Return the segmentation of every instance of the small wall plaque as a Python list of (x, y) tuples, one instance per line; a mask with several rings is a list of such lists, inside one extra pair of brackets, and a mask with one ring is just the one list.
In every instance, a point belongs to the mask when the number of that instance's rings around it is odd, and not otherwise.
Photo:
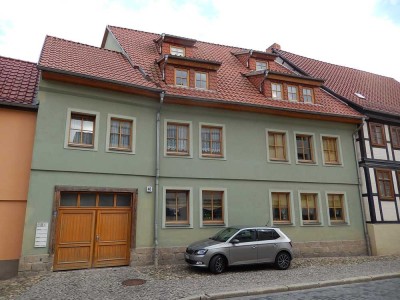
[(39, 222), (36, 224), (36, 228), (35, 241), (34, 247), (46, 247), (47, 245), (48, 227), (48, 222)]

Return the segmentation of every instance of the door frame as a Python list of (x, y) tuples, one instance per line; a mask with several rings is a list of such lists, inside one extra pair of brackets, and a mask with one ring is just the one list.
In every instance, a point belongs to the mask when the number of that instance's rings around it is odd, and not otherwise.
[(55, 251), (56, 233), (56, 226), (57, 224), (60, 205), (61, 192), (93, 192), (100, 193), (98, 192), (111, 193), (131, 193), (132, 195), (131, 219), (130, 238), (130, 251), (136, 247), (136, 236), (137, 214), (137, 200), (138, 188), (122, 188), (100, 187), (76, 186), (72, 186), (56, 185), (55, 188), (53, 200), (52, 214), (50, 232), (50, 238), (49, 253), (52, 258), (54, 258)]

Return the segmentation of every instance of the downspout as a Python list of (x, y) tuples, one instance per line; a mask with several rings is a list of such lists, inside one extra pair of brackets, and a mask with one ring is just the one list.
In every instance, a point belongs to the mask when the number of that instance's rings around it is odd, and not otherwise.
[(264, 77), (260, 84), (259, 91), (260, 93), (264, 94), (264, 83), (267, 78), (268, 74), (268, 70), (264, 70)]
[(249, 66), (249, 61), (252, 55), (253, 51), (254, 50), (250, 50), (249, 53), (249, 54), (246, 65), (247, 69)]
[(155, 188), (155, 192), (154, 215), (154, 267), (158, 268), (158, 240), (158, 230), (159, 198), (159, 188), (160, 166), (160, 118), (162, 105), (164, 100), (165, 93), (163, 90), (160, 94), (160, 101), (159, 106), (156, 117), (156, 165)]
[(164, 82), (166, 78), (165, 74), (165, 70), (168, 59), (169, 56), (167, 55), (165, 55), (165, 58), (162, 71), (162, 79)]
[(365, 118), (363, 118), (361, 123), (352, 134), (353, 140), (353, 146), (355, 151), (357, 166), (357, 171), (358, 187), (360, 200), (361, 204), (362, 214), (362, 220), (364, 233), (367, 249), (368, 256), (371, 256), (371, 246), (366, 221), (366, 214), (364, 202), (362, 194), (362, 185), (360, 171), (359, 163), (361, 160), (358, 153), (357, 149), (356, 140), (356, 135), (359, 130), (364, 126), (365, 122)]

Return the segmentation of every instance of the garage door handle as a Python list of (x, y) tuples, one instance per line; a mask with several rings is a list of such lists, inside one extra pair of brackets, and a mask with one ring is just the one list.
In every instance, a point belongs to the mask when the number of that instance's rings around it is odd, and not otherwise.
[(96, 241), (98, 242), (100, 237), (98, 236), (100, 235), (96, 235)]

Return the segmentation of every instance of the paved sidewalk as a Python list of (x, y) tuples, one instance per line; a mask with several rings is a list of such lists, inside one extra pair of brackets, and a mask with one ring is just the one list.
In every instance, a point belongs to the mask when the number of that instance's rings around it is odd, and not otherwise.
[[(21, 276), (10, 280), (0, 281), (0, 299), (142, 299), (218, 299), (264, 293), (301, 289), (339, 284), (347, 282), (362, 282), (391, 277), (400, 277), (400, 256), (388, 256), (386, 257), (363, 257), (294, 259), (291, 269), (284, 271), (279, 271), (270, 266), (251, 266), (230, 268), (227, 272), (220, 275), (213, 275), (205, 270), (191, 268), (185, 265), (174, 265), (162, 266), (156, 270), (152, 267), (126, 267), (43, 273), (25, 277)], [(126, 286), (121, 283), (129, 279), (145, 279), (146, 283), (136, 286)]]

